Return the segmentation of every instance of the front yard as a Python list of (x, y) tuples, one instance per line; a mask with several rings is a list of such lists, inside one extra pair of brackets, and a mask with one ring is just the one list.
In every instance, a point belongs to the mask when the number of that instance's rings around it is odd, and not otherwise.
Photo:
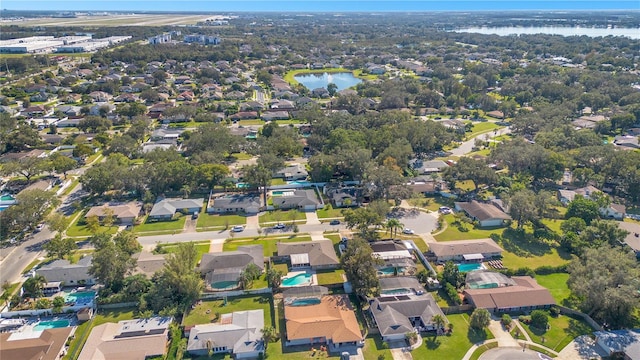
[(317, 215), (319, 219), (326, 219), (341, 218), (343, 217), (342, 210), (343, 209), (334, 209), (331, 205), (327, 205), (322, 209), (316, 211)]
[(294, 242), (311, 241), (311, 236), (304, 234), (300, 235), (290, 236), (255, 237), (245, 238), (227, 239), (223, 246), (223, 251), (235, 251), (239, 246), (252, 245), (263, 245), (264, 256), (274, 256), (277, 252), (277, 242)]
[(461, 314), (446, 315), (448, 321), (454, 325), (453, 332), (451, 335), (447, 335), (437, 336), (431, 335), (423, 337), (423, 345), (411, 352), (414, 359), (445, 359), (457, 360), (461, 359), (474, 343), (493, 338), (493, 336), (489, 330), (479, 331), (469, 328), (469, 315), (465, 313)]
[[(154, 252), (165, 254), (170, 254), (176, 251), (178, 247), (178, 243), (170, 243), (166, 244), (158, 244)], [(203, 255), (204, 254), (209, 252), (210, 248), (210, 241), (200, 241), (195, 243), (195, 247), (198, 254), (197, 261), (196, 263), (200, 261)], [(196, 264), (193, 265), (196, 266)]]
[(147, 219), (144, 223), (134, 226), (134, 232), (142, 233), (143, 232), (153, 232), (166, 231), (181, 232), (185, 226), (186, 216), (182, 215), (176, 219), (164, 221), (159, 221), (151, 222)]
[(571, 317), (563, 315), (559, 315), (558, 317), (553, 317), (549, 316), (549, 329), (547, 330), (538, 329), (529, 325), (522, 323), (523, 326), (533, 341), (558, 352), (562, 349), (577, 336), (593, 333), (593, 329), (584, 321), (577, 317)]
[(259, 216), (259, 220), (260, 226), (267, 226), (272, 225), (276, 223), (290, 223), (294, 221), (299, 224), (303, 224), (306, 223), (306, 216), (304, 212), (294, 209), (290, 210), (275, 210), (267, 212)]
[(439, 242), (457, 240), (478, 239), (489, 238), (491, 234), (501, 234), (504, 230), (504, 228), (489, 228), (485, 229), (479, 228), (474, 228), (473, 224), (464, 224), (464, 227), (469, 231), (460, 231), (458, 226), (453, 224), (456, 220), (453, 214), (448, 214), (443, 217), (447, 225), (446, 229), (433, 237)]
[(232, 215), (215, 215), (204, 213), (199, 215), (196, 226), (197, 230), (204, 231), (214, 229), (226, 229), (232, 226), (237, 225), (246, 225), (246, 218), (245, 216), (230, 214)]
[[(88, 237), (93, 235), (93, 234), (86, 225), (80, 225), (85, 220), (81, 217), (76, 222), (67, 228), (66, 232), (67, 236), (72, 237)], [(114, 234), (118, 231), (118, 226), (114, 224), (114, 225), (110, 227), (102, 226), (99, 227), (96, 233), (100, 234), (101, 233)]]

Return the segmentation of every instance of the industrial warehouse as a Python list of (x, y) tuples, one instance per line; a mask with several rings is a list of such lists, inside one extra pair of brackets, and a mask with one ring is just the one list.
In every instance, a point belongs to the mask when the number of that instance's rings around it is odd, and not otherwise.
[(90, 52), (129, 40), (132, 36), (113, 36), (100, 39), (92, 39), (92, 35), (77, 35), (73, 36), (67, 36), (55, 38), (54, 36), (37, 36), (5, 40), (0, 40), (0, 53), (27, 54), (37, 54), (57, 52), (58, 53), (73, 53)]

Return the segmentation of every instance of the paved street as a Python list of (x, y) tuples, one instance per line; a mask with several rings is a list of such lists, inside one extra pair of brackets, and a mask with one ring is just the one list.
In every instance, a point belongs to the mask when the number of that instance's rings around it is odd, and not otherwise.
[(527, 349), (523, 352), (522, 348), (497, 348), (489, 350), (480, 356), (480, 360), (544, 360), (549, 358), (537, 352)]
[(491, 139), (498, 136), (507, 134), (511, 133), (511, 129), (507, 127), (508, 128), (502, 128), (495, 132), (489, 132), (482, 134), (476, 136), (464, 142), (456, 148), (451, 150), (451, 155), (456, 156), (463, 156), (471, 152), (475, 144), (476, 139), (480, 139), (485, 140), (485, 138)]

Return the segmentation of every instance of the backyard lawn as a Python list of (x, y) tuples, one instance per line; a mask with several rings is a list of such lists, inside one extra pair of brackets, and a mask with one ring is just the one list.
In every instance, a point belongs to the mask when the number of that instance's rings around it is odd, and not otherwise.
[(503, 232), (504, 228), (490, 228), (484, 229), (474, 228), (472, 224), (464, 224), (469, 231), (460, 231), (457, 226), (452, 224), (455, 220), (453, 214), (443, 215), (448, 228), (433, 237), (440, 242), (445, 241), (489, 238), (491, 234), (495, 233), (500, 234)]
[(226, 299), (226, 305), (224, 300), (205, 300), (199, 301), (191, 311), (183, 318), (182, 325), (187, 326), (202, 324), (209, 324), (212, 320), (216, 318), (216, 313), (225, 314), (237, 311), (254, 310), (263, 309), (265, 317), (265, 326), (271, 326), (272, 322), (271, 311), (271, 295), (263, 296), (241, 297), (230, 298)]
[(326, 285), (342, 283), (345, 281), (344, 276), (345, 272), (341, 269), (337, 269), (335, 270), (322, 270), (316, 272), (318, 281), (318, 285)]
[(563, 315), (559, 315), (558, 317), (553, 317), (549, 316), (549, 329), (546, 331), (532, 327), (526, 324), (521, 324), (525, 329), (533, 341), (558, 352), (562, 349), (577, 336), (593, 333), (593, 329), (585, 322), (578, 318), (575, 318)]
[(180, 232), (183, 230), (186, 219), (186, 216), (180, 216), (178, 219), (165, 221), (150, 222), (146, 221), (142, 224), (134, 226), (134, 231), (139, 233), (143, 232), (166, 231), (175, 231)]
[(213, 228), (227, 228), (230, 226), (238, 225), (242, 225), (246, 224), (246, 217), (239, 215), (213, 215), (205, 213), (201, 213), (198, 218), (196, 228), (203, 230)]
[(474, 343), (493, 338), (493, 336), (489, 330), (481, 331), (470, 329), (469, 324), (469, 315), (465, 313), (461, 314), (447, 315), (447, 318), (450, 323), (454, 324), (453, 333), (450, 335), (435, 336), (431, 335), (423, 338), (423, 344), (412, 352), (413, 359), (445, 359), (458, 360), (463, 358), (465, 354), (471, 347)]
[(134, 308), (122, 308), (120, 309), (99, 310), (93, 319), (78, 326), (75, 332), (75, 337), (71, 342), (66, 356), (63, 357), (64, 360), (73, 360), (77, 358), (92, 329), (96, 326), (109, 322), (118, 322), (124, 320), (129, 320), (134, 318)]
[(311, 241), (311, 237), (305, 233), (301, 235), (289, 236), (261, 237), (242, 238), (232, 239), (227, 239), (223, 246), (223, 251), (235, 251), (239, 246), (250, 245), (263, 245), (264, 256), (274, 256), (277, 252), (277, 242), (294, 242)]
[(278, 210), (270, 211), (264, 214), (259, 216), (259, 220), (260, 226), (266, 226), (281, 222), (284, 223), (290, 223), (295, 220), (296, 223), (306, 223), (306, 217), (305, 213), (298, 210), (293, 209), (291, 210)]
[(571, 294), (571, 292), (567, 285), (567, 281), (570, 275), (566, 273), (553, 273), (555, 274), (541, 275), (536, 275), (535, 278), (538, 283), (549, 290), (551, 294), (558, 304), (562, 305), (565, 300), (568, 299)]

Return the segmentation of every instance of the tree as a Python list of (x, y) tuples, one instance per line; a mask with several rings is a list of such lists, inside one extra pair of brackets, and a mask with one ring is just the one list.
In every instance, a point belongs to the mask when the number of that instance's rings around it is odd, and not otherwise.
[(275, 328), (274, 328), (270, 326), (266, 326), (261, 330), (265, 348), (266, 349), (267, 348), (269, 343), (277, 340), (278, 335), (276, 332)]
[(489, 325), (491, 318), (490, 313), (485, 309), (478, 308), (473, 311), (470, 317), (470, 326), (476, 329), (481, 330), (485, 328)]
[(432, 321), (436, 328), (438, 335), (443, 329), (444, 331), (444, 328), (446, 321), (443, 315), (438, 314), (434, 316), (433, 315)]
[(46, 283), (46, 279), (41, 275), (37, 275), (27, 279), (23, 284), (23, 289), (24, 295), (34, 298), (39, 297), (43, 295), (43, 288)]
[(61, 233), (58, 233), (54, 238), (47, 242), (43, 245), (43, 249), (47, 252), (47, 257), (52, 257), (58, 259), (62, 259), (66, 256), (70, 254), (73, 250), (77, 249), (76, 243), (73, 239), (69, 238), (63, 238)]
[(509, 212), (513, 219), (517, 221), (517, 226), (520, 230), (526, 222), (535, 222), (541, 219), (538, 216), (539, 211), (537, 209), (535, 199), (536, 195), (531, 189), (521, 189), (516, 191), (506, 199), (509, 206)]
[(90, 233), (94, 235), (96, 235), (98, 231), (100, 228), (100, 223), (99, 219), (97, 215), (93, 215), (86, 217), (86, 221), (85, 219), (86, 224), (85, 226)]
[(330, 96), (332, 97), (337, 93), (338, 87), (335, 83), (329, 83), (327, 86), (327, 91), (328, 91)]
[(350, 229), (356, 228), (360, 232), (369, 236), (378, 236), (374, 233), (369, 232), (369, 227), (373, 225), (381, 225), (384, 218), (380, 214), (376, 212), (369, 206), (365, 208), (364, 207), (353, 209), (347, 209), (343, 210), (344, 219), (347, 224), (347, 227)]
[(385, 226), (391, 233), (392, 238), (394, 238), (397, 233), (398, 229), (402, 229), (404, 226), (399, 220), (395, 218), (390, 218), (385, 224)]
[(36, 157), (24, 157), (22, 159), (8, 163), (3, 166), (3, 172), (7, 175), (14, 173), (20, 174), (26, 178), (27, 182), (30, 182), (31, 178), (40, 174), (46, 171), (49, 166), (48, 161), (42, 158)]
[(341, 259), (341, 265), (351, 283), (356, 294), (362, 297), (373, 296), (379, 294), (379, 280), (377, 276), (377, 266), (385, 264), (382, 260), (376, 257), (372, 256), (373, 252), (371, 248), (367, 242), (359, 238), (355, 238), (349, 241), (346, 249)]
[(62, 173), (66, 179), (68, 171), (74, 169), (78, 166), (78, 162), (75, 160), (61, 154), (57, 152), (49, 157), (49, 159), (54, 170), (59, 173)]
[(121, 107), (116, 111), (117, 113), (118, 114), (122, 116), (126, 116), (130, 119), (131, 119), (136, 116), (143, 115), (147, 112), (147, 109), (145, 105), (140, 103), (134, 102), (135, 103), (130, 103), (125, 105)]
[(548, 324), (548, 316), (546, 312), (542, 310), (533, 310), (531, 313), (531, 325), (536, 328), (546, 331)]
[(487, 163), (483, 160), (479, 160), (469, 157), (463, 157), (453, 166), (445, 169), (443, 176), (452, 186), (454, 189), (456, 182), (470, 180), (473, 182), (475, 190), (477, 190), (480, 184), (490, 185), (497, 182), (497, 177), (494, 170), (488, 167)]
[[(93, 254), (92, 263), (89, 269), (89, 273), (113, 291), (117, 292), (122, 288), (125, 277), (128, 276), (136, 265), (136, 260), (131, 256), (135, 250), (141, 248), (136, 239), (133, 245), (129, 240), (131, 236), (127, 234), (131, 232), (122, 232), (113, 238), (107, 234), (96, 235), (90, 238), (90, 242), (93, 244), (96, 250)], [(123, 240), (125, 237), (127, 241)]]
[(0, 213), (0, 231), (3, 235), (9, 232), (17, 232), (26, 229), (33, 230), (36, 225), (40, 223), (43, 219), (50, 206), (55, 207), (59, 202), (54, 193), (38, 189), (21, 191), (16, 197), (17, 204), (10, 207)]
[(249, 263), (243, 270), (240, 275), (240, 282), (245, 290), (249, 288), (253, 282), (253, 281), (258, 279), (261, 275), (261, 271), (259, 267), (253, 263)]
[(283, 274), (284, 275), (282, 271), (276, 270), (275, 268), (271, 267), (267, 270), (266, 275), (266, 279), (268, 284), (270, 288), (276, 289), (280, 287), (282, 279)]
[(105, 131), (110, 129), (112, 125), (111, 121), (105, 118), (98, 116), (87, 116), (81, 120), (80, 120), (77, 127), (82, 131), (86, 133), (90, 132), (93, 133)]
[(629, 296), (637, 291), (637, 280), (640, 276), (640, 268), (633, 253), (621, 248), (604, 245), (597, 248), (586, 248), (579, 258), (575, 258), (570, 264), (568, 268), (570, 276), (567, 284), (579, 301), (579, 308), (596, 320), (613, 327), (623, 327), (630, 324), (633, 318), (632, 314), (640, 304), (640, 299), (636, 296)]
[(64, 297), (60, 296), (55, 296), (52, 302), (53, 309), (52, 307), (53, 314), (54, 313), (60, 313), (62, 312), (65, 301)]
[(584, 220), (587, 225), (588, 225), (595, 219), (599, 218), (599, 207), (597, 202), (584, 197), (579, 195), (578, 195), (569, 203), (565, 217), (568, 219), (574, 217), (580, 218)]
[(442, 276), (442, 280), (447, 283), (451, 284), (456, 289), (460, 288), (460, 287), (464, 282), (464, 274), (460, 273), (459, 268), (451, 261), (447, 261), (444, 266)]
[(267, 202), (267, 187), (270, 185), (272, 177), (272, 172), (268, 169), (263, 166), (257, 164), (255, 165), (251, 165), (244, 167), (242, 171), (244, 175), (245, 182), (249, 184), (251, 188), (257, 189), (262, 188), (263, 200), (265, 205)]

